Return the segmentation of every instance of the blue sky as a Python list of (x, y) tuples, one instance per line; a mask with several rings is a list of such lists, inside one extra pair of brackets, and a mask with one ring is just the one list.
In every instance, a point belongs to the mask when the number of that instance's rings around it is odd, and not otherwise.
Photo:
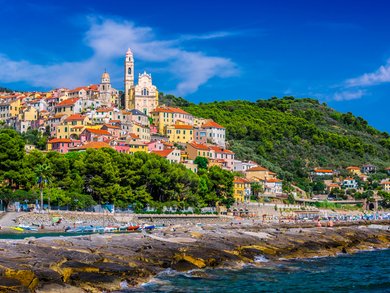
[(390, 34), (389, 1), (323, 1), (319, 0), (313, 1), (227, 1), (99, 1), (95, 0), (73, 1), (16, 1), (0, 0), (2, 15), (0, 19), (0, 85), (22, 90), (44, 90), (57, 87), (74, 87), (98, 82), (105, 67), (110, 74), (113, 85), (119, 89), (123, 89), (123, 56), (128, 46), (133, 49), (135, 60), (135, 72), (149, 71), (160, 91), (180, 95), (194, 102), (233, 99), (256, 100), (260, 98), (289, 95), (316, 98), (343, 112), (350, 111), (368, 120), (370, 124), (384, 131), (390, 131), (390, 124), (387, 118), (390, 106)]

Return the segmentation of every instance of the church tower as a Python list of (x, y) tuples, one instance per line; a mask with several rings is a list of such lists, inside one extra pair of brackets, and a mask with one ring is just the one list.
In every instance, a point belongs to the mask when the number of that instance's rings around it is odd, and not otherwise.
[(124, 95), (125, 93), (125, 108), (129, 110), (130, 100), (132, 97), (131, 89), (134, 85), (134, 60), (132, 51), (129, 48), (126, 53), (126, 56), (124, 64), (125, 74)]
[(101, 82), (99, 86), (99, 100), (100, 100), (102, 105), (106, 106), (110, 106), (111, 104), (111, 93), (112, 93), (110, 81), (110, 76), (106, 71), (102, 74), (101, 81)]

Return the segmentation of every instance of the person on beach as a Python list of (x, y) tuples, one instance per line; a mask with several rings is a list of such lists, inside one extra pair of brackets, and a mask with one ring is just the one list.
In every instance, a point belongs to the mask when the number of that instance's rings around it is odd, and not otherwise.
[(318, 227), (322, 227), (322, 225), (319, 219), (318, 218), (316, 226)]

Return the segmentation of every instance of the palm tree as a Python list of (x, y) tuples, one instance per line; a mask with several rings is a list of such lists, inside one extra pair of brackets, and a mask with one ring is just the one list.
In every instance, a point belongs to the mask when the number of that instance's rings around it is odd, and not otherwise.
[(43, 192), (44, 184), (48, 182), (49, 180), (51, 170), (49, 165), (44, 163), (45, 164), (40, 164), (36, 166), (35, 171), (38, 176), (38, 182), (40, 189), (40, 210), (42, 213), (43, 209)]

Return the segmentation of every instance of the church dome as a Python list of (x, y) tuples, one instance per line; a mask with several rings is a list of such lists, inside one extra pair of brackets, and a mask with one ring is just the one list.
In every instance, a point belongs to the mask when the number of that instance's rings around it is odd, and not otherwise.
[(109, 80), (110, 79), (110, 75), (106, 72), (103, 73), (101, 78), (104, 79), (108, 79)]

